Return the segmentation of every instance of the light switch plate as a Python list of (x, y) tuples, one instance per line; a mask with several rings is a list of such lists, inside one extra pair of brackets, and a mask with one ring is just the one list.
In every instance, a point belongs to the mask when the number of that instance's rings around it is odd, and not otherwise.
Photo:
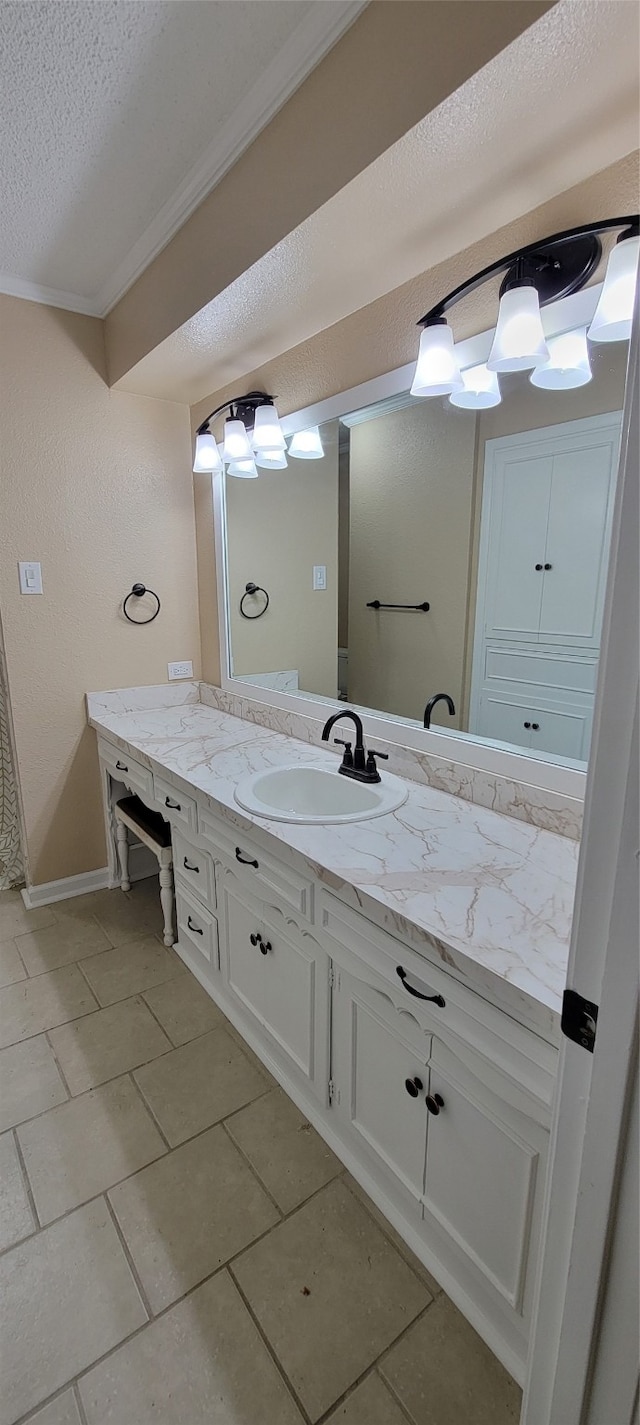
[(34, 561), (20, 561), (18, 565), (19, 571), (20, 590), (22, 594), (43, 594), (41, 563)]
[(193, 677), (193, 664), (191, 660), (188, 661), (174, 662), (168, 663), (168, 676), (169, 680), (187, 679)]
[(312, 586), (314, 591), (324, 591), (327, 587), (327, 571), (326, 566), (313, 566), (313, 582)]

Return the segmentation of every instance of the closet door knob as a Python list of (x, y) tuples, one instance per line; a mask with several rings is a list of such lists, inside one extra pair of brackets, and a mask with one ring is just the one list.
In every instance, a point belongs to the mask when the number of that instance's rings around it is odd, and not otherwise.
[(523, 725), (525, 729), (530, 730), (532, 725), (530, 721), (525, 721)]
[(552, 564), (548, 562), (544, 564), (544, 571), (548, 571), (552, 569)]
[(412, 1079), (408, 1078), (405, 1081), (405, 1088), (408, 1094), (413, 1098), (417, 1098), (423, 1087), (422, 1081), (416, 1076)]
[(536, 731), (539, 730), (539, 723), (535, 722), (531, 723), (532, 729)]
[(539, 572), (540, 571), (542, 571), (543, 567), (543, 563), (536, 563), (535, 566), (535, 570)]

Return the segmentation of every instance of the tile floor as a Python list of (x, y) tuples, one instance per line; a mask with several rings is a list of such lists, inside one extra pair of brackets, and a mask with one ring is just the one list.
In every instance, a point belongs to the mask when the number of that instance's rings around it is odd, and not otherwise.
[(104, 891), (27, 913), (17, 891), (0, 896), (0, 1425), (320, 1425), (516, 1425), (521, 1392), (249, 1050), (172, 951), (162, 946), (156, 881), (140, 882), (129, 895)]

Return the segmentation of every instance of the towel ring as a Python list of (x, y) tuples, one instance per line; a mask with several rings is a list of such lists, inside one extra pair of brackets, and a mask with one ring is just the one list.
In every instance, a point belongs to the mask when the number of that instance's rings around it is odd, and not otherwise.
[[(123, 602), (123, 611), (125, 616), (129, 622), (140, 625), (147, 624), (154, 620), (158, 615), (161, 606), (159, 597), (155, 592), (149, 589), (143, 583), (135, 583)], [(140, 598), (146, 593), (150, 594), (156, 601), (157, 606), (154, 612), (147, 618), (138, 619), (131, 617), (127, 610), (127, 605), (131, 597)]]
[[(250, 621), (253, 621), (263, 616), (268, 609), (270, 600), (267, 591), (253, 582), (248, 582), (245, 587), (245, 591), (241, 598), (239, 607), (242, 617)], [(246, 613), (243, 606), (246, 598), (259, 592), (264, 594), (266, 601), (263, 608), (259, 612), (251, 614)]]

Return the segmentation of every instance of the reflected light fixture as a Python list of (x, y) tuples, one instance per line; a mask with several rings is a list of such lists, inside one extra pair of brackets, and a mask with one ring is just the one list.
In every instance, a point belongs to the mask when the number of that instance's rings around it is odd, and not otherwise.
[(265, 452), (256, 452), (255, 459), (256, 465), (265, 469), (274, 469), (278, 470), (287, 468), (288, 462), (284, 451), (269, 451)]
[(563, 390), (577, 388), (587, 384), (592, 378), (587, 339), (587, 330), (584, 326), (549, 339), (549, 359), (534, 370), (530, 377), (531, 383), (537, 387), (550, 390)]
[[(226, 401), (209, 414), (196, 431), (193, 471), (207, 470), (213, 473), (222, 472), (226, 464), (229, 473), (243, 478), (256, 478), (258, 473), (253, 453), (265, 457), (265, 462), (271, 468), (284, 468), (286, 464), (286, 444), (273, 398), (264, 392), (252, 391), (243, 396)], [(225, 421), (222, 454), (211, 431), (210, 422), (223, 412), (229, 413)], [(276, 456), (284, 460), (284, 466), (276, 463)]]
[(258, 472), (254, 458), (251, 456), (248, 458), (243, 458), (230, 461), (227, 467), (227, 475), (241, 478), (258, 478)]
[(596, 311), (588, 331), (589, 340), (596, 342), (609, 342), (630, 339), (637, 277), (640, 237), (636, 225), (620, 235), (609, 256), (606, 275)]
[(461, 372), (463, 388), (452, 393), (450, 397), (451, 404), (466, 409), (486, 409), (499, 405), (502, 399), (497, 375), (489, 370), (486, 364), (479, 364)]
[(216, 441), (210, 431), (206, 430), (197, 432), (195, 446), (193, 468), (193, 472), (213, 472), (222, 470), (222, 461)]
[(324, 452), (319, 430), (316, 425), (307, 429), (294, 433), (289, 443), (289, 455), (294, 458), (301, 459), (320, 459), (324, 457)]
[[(467, 399), (470, 372), (460, 374), (452, 332), (447, 323), (447, 314), (462, 299), (502, 272), (497, 324), (486, 366), (489, 373), (536, 369), (536, 384), (551, 388), (552, 372), (565, 371), (563, 388), (584, 383), (587, 378), (582, 356), (578, 380), (576, 364), (560, 366), (552, 357), (551, 344), (546, 341), (539, 309), (581, 290), (596, 271), (602, 256), (601, 232), (624, 229), (609, 259), (608, 270), (596, 312), (587, 334), (590, 340), (612, 341), (629, 338), (637, 269), (640, 227), (637, 214), (607, 219), (560, 232), (508, 254), (476, 273), (446, 295), (420, 319), (421, 337), (411, 394), (416, 397), (449, 394), (453, 404), (473, 407), (480, 402)], [(546, 370), (547, 379), (537, 379)]]

